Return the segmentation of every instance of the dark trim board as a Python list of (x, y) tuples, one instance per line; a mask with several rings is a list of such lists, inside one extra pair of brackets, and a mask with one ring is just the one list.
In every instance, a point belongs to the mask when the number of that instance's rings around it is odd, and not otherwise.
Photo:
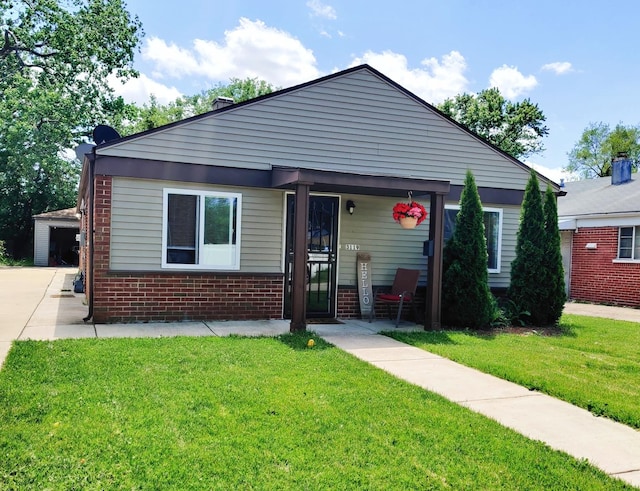
[(263, 170), (244, 169), (222, 166), (215, 166), (131, 158), (104, 156), (96, 156), (96, 175), (108, 175), (116, 177), (127, 177), (145, 179), (175, 181), (196, 183), (269, 188), (271, 184), (271, 172)]
[[(444, 195), (447, 201), (459, 201), (463, 186), (459, 185), (452, 185), (447, 181), (416, 179), (387, 176), (353, 174), (306, 169), (275, 167), (271, 170), (241, 169), (231, 167), (106, 156), (96, 156), (96, 174), (123, 177), (233, 186), (283, 189), (294, 190), (297, 183), (309, 183), (311, 192), (330, 192), (346, 194), (362, 194), (375, 196), (404, 197), (409, 189), (416, 198), (434, 193)], [(514, 205), (521, 205), (524, 194), (522, 190), (481, 187), (478, 190), (483, 203)]]
[[(498, 188), (478, 187), (478, 191), (482, 203), (513, 205), (521, 206), (524, 195), (524, 191), (522, 190), (502, 189)], [(446, 197), (447, 201), (459, 201), (464, 186), (460, 185), (452, 185), (449, 193)]]

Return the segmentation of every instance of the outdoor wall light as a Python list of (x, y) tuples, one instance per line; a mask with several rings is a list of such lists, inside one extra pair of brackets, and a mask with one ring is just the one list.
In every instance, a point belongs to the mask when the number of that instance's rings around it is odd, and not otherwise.
[(350, 215), (352, 215), (356, 206), (353, 200), (347, 200), (346, 205), (346, 209)]

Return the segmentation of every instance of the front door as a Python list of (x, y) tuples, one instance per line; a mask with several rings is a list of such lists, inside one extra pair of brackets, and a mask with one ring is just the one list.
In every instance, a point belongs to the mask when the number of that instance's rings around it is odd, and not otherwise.
[[(306, 310), (307, 318), (335, 318), (336, 314), (337, 248), (337, 241), (339, 206), (338, 197), (316, 196), (311, 195), (309, 199), (309, 210), (307, 238), (307, 249), (308, 257), (306, 279)], [(293, 255), (293, 233), (295, 209), (294, 195), (287, 195), (285, 276), (288, 280), (285, 284), (285, 318), (291, 318), (291, 298)]]

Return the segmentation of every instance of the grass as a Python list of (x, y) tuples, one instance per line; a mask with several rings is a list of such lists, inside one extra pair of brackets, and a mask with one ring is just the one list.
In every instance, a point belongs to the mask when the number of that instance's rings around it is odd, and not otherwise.
[(571, 315), (563, 315), (560, 326), (561, 334), (556, 336), (505, 334), (489, 336), (469, 331), (410, 333), (386, 333), (394, 338), (529, 388), (549, 394), (589, 410), (596, 415), (604, 416), (636, 428), (640, 428), (640, 327), (638, 323)]
[(513, 432), (484, 417), (395, 378), (315, 338), (316, 346), (307, 348), (308, 335), (287, 335), (277, 338), (188, 338), (19, 341), (14, 344), (0, 373), (0, 486), (3, 490), (144, 489), (182, 490), (209, 489), (333, 489), (474, 489), (632, 489), (585, 463)]

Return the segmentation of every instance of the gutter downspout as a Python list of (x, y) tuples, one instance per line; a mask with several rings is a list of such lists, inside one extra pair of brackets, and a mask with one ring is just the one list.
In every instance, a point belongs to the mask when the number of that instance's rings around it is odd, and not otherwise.
[(88, 257), (88, 263), (87, 267), (88, 271), (89, 289), (89, 293), (87, 298), (89, 310), (87, 316), (83, 318), (83, 322), (87, 322), (93, 318), (94, 296), (94, 210), (94, 205), (95, 199), (94, 194), (95, 154), (95, 147), (88, 159), (89, 168), (88, 166), (88, 202), (87, 206), (88, 214), (88, 229), (87, 233)]

